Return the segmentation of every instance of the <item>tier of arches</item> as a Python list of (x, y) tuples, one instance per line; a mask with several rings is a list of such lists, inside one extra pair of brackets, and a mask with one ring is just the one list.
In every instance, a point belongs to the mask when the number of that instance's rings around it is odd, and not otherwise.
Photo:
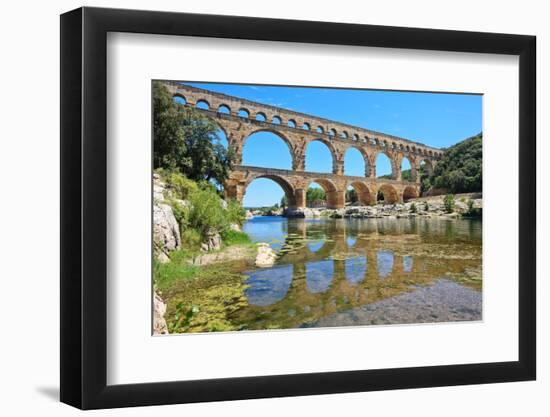
[[(341, 151), (332, 143), (325, 138), (319, 137), (303, 138), (299, 147), (282, 132), (269, 128), (260, 128), (254, 130), (247, 135), (241, 143), (234, 145), (237, 156), (237, 163), (243, 165), (311, 172), (328, 173), (358, 177), (362, 176), (372, 178), (383, 177), (405, 181), (418, 182), (420, 178), (418, 174), (423, 166), (430, 173), (433, 169), (432, 162), (428, 159), (420, 157), (416, 158), (397, 153), (390, 154), (383, 151), (376, 151), (368, 152), (362, 147), (351, 145)], [(259, 163), (250, 156), (264, 155), (264, 161)], [(285, 143), (287, 152), (281, 152), (280, 143)], [(272, 150), (280, 157), (273, 159)]]
[(234, 198), (242, 202), (250, 184), (259, 179), (267, 179), (273, 181), (281, 188), (286, 199), (286, 203), (289, 208), (296, 209), (308, 207), (307, 198), (308, 189), (314, 184), (321, 188), (324, 192), (327, 208), (336, 209), (345, 207), (351, 201), (347, 201), (346, 196), (348, 189), (353, 189), (361, 205), (406, 203), (411, 199), (419, 197), (419, 187), (415, 185), (400, 187), (390, 183), (370, 183), (357, 180), (344, 182), (336, 182), (327, 177), (300, 179), (298, 184), (296, 179), (289, 179), (281, 175), (271, 174), (260, 174), (249, 178), (245, 183), (241, 184), (241, 189), (227, 187), (228, 198)]
[(225, 114), (273, 125), (285, 126), (289, 128), (314, 132), (329, 138), (336, 138), (363, 143), (383, 150), (401, 152), (427, 157), (438, 158), (442, 156), (443, 152), (422, 147), (409, 142), (401, 142), (398, 138), (394, 139), (385, 135), (368, 134), (361, 130), (355, 130), (351, 127), (345, 127), (341, 124), (331, 123), (325, 119), (313, 118), (305, 119), (304, 115), (298, 114), (293, 115), (283, 111), (278, 112), (267, 106), (266, 109), (255, 109), (256, 105), (249, 106), (238, 104), (237, 100), (225, 101), (213, 94), (199, 94), (191, 90), (186, 94), (182, 93), (182, 88), (178, 87), (172, 98), (180, 104), (193, 106), (203, 110), (208, 110), (221, 115)]

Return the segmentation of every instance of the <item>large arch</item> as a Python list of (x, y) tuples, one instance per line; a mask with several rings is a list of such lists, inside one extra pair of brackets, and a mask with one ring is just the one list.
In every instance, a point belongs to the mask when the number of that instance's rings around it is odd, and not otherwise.
[(402, 156), (400, 164), (401, 180), (404, 181), (414, 181), (416, 180), (415, 175), (415, 169), (413, 168), (413, 164), (410, 158), (406, 156)]
[(393, 162), (391, 157), (384, 151), (379, 151), (374, 157), (374, 175), (378, 178), (383, 177), (390, 176), (391, 179), (395, 178), (395, 171)]
[[(264, 128), (252, 131), (244, 140), (242, 148), (242, 154), (236, 157), (241, 160), (243, 165), (260, 166), (270, 168), (287, 169), (291, 170), (294, 165), (294, 158), (295, 158), (292, 147), (291, 141), (283, 134), (274, 129)], [(257, 155), (253, 158), (249, 153), (250, 145), (250, 141), (258, 137), (262, 133), (267, 134), (278, 141), (282, 141), (288, 149), (289, 160), (277, 166), (273, 166), (271, 163), (274, 159), (272, 154), (266, 149), (258, 150)], [(253, 161), (261, 157), (266, 158), (267, 162), (259, 164)], [(278, 145), (270, 145), (274, 147)], [(247, 143), (249, 147), (247, 150)]]
[(344, 165), (344, 175), (357, 176), (366, 176), (368, 172), (368, 159), (366, 155), (362, 149), (358, 147), (354, 146), (349, 146), (345, 151), (343, 159)]
[(358, 200), (362, 205), (369, 205), (375, 203), (375, 197), (369, 188), (364, 182), (358, 181), (352, 181), (347, 184), (346, 189), (350, 186), (355, 190)]
[(339, 208), (344, 207), (345, 202), (344, 201), (345, 197), (343, 192), (339, 191), (337, 187), (332, 180), (324, 178), (318, 178), (310, 180), (306, 187), (305, 192), (310, 187), (313, 182), (321, 186), (321, 188), (325, 191), (326, 197), (327, 208)]
[(399, 201), (399, 197), (397, 191), (393, 185), (389, 184), (383, 184), (379, 187), (378, 191), (383, 195), (383, 198), (384, 204), (394, 204), (398, 202)]
[(279, 185), (282, 189), (286, 198), (287, 203), (290, 208), (297, 208), (294, 186), (283, 177), (276, 175), (267, 175), (262, 175), (256, 176), (248, 180), (245, 185), (243, 193), (243, 202), (247, 191), (250, 184), (256, 180), (261, 179), (267, 179), (272, 181)]
[[(307, 142), (305, 149), (305, 156), (304, 154), (305, 162), (305, 171), (314, 172), (319, 172), (334, 173), (336, 169), (336, 151), (333, 145), (328, 141), (322, 138), (316, 138)], [(310, 145), (315, 142), (318, 142), (324, 145), (324, 146), (328, 151), (330, 155), (330, 167), (325, 167), (319, 168), (319, 158), (318, 156), (313, 159), (310, 158), (311, 154), (311, 149)], [(310, 169), (313, 164), (314, 168)]]

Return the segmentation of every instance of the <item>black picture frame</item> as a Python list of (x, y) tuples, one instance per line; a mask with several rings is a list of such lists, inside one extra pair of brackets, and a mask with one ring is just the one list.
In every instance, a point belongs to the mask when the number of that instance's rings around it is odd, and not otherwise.
[[(61, 401), (82, 409), (105, 408), (321, 394), (532, 380), (536, 378), (536, 115), (536, 38), (532, 36), (273, 19), (96, 8), (84, 7), (61, 15), (61, 369)], [(517, 55), (519, 59), (519, 272), (519, 361), (504, 362), (264, 376), (107, 386), (107, 267), (107, 122), (106, 99), (107, 94), (106, 49), (108, 32), (121, 32), (327, 44)]]

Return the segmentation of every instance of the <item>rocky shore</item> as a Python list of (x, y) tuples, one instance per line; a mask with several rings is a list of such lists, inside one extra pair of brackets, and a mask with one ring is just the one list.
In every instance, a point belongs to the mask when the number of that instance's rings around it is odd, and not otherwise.
[(370, 206), (352, 205), (347, 206), (341, 209), (311, 208), (287, 209), (284, 214), (286, 217), (303, 218), (314, 218), (318, 217), (339, 218), (408, 218), (420, 216), (427, 217), (438, 217), (457, 218), (468, 214), (471, 206), (476, 209), (482, 209), (482, 198), (476, 198), (458, 197), (454, 203), (454, 207), (452, 212), (448, 212), (443, 201), (443, 196), (412, 200), (406, 203), (386, 204), (379, 204)]

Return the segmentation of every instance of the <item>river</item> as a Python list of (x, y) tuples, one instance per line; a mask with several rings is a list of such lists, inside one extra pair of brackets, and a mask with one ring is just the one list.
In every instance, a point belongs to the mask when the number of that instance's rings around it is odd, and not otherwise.
[(254, 242), (268, 242), (278, 254), (275, 266), (268, 268), (256, 268), (248, 263), (238, 262), (229, 268), (238, 273), (237, 278), (201, 280), (186, 283), (176, 292), (186, 300), (195, 303), (199, 312), (185, 332), (280, 329), (341, 326), (473, 321), (482, 320), (482, 220), (415, 217), (405, 219), (387, 218), (365, 219), (289, 219), (281, 217), (255, 217), (244, 224), (243, 229)]

